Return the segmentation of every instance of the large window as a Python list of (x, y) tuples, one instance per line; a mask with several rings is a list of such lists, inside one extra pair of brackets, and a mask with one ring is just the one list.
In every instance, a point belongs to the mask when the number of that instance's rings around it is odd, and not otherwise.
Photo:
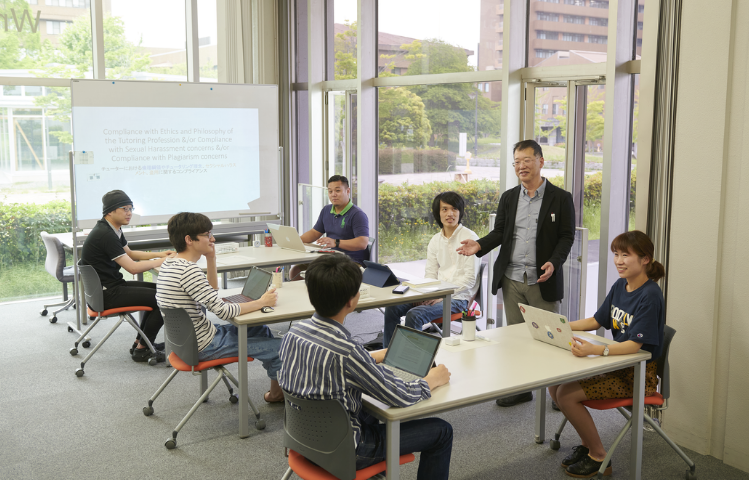
[(485, 82), (484, 86), (470, 83), (380, 88), (378, 93), (379, 127), (379, 229), (380, 261), (384, 263), (405, 262), (425, 262), (428, 241), (439, 229), (431, 215), (431, 202), (437, 193), (451, 189), (462, 194), (467, 201), (467, 213), (464, 224), (481, 236), (487, 232), (489, 214), (495, 211), (499, 193), (500, 123), (501, 106), (484, 90), (501, 91), (501, 82)]
[(187, 81), (185, 2), (181, 0), (160, 0), (156, 2), (149, 0), (111, 0), (111, 10), (104, 10), (104, 37), (106, 73), (106, 78), (123, 79)]
[[(91, 23), (89, 2), (74, 0), (49, 0), (45, 2), (36, 2), (29, 4), (23, 1), (8, 1), (0, 2), (0, 15), (4, 20), (5, 31), (0, 31), (0, 77), (25, 77), (90, 78), (92, 62), (91, 49)], [(76, 7), (62, 9), (58, 7)]]
[[(502, 12), (498, 5), (494, 8), (483, 8), (480, 0), (467, 0), (460, 2), (449, 0), (426, 1), (422, 0), (379, 0), (378, 5), (378, 68), (380, 76), (432, 74), (496, 69), (495, 57), (491, 50), (502, 47), (493, 41), (501, 37), (501, 26), (493, 23)], [(484, 38), (492, 43), (483, 55), (477, 55), (479, 44)], [(489, 21), (482, 33), (482, 14)], [(498, 25), (491, 29), (492, 24)]]
[(217, 17), (217, 9), (216, 0), (198, 0), (198, 24), (200, 79), (201, 82), (218, 82)]
[(357, 19), (357, 2), (353, 0), (336, 0), (328, 2), (329, 8), (332, 3), (334, 24), (328, 25), (327, 38), (327, 60), (328, 68), (326, 74), (328, 80), (335, 80), (354, 79), (357, 75), (357, 42), (358, 38)]
[[(605, 62), (607, 48), (608, 2), (591, 0), (586, 6), (586, 0), (568, 0), (552, 5), (542, 0), (529, 0), (528, 31), (528, 66), (576, 65)], [(550, 28), (559, 33), (557, 37), (545, 35)], [(552, 26), (548, 22), (557, 22)]]

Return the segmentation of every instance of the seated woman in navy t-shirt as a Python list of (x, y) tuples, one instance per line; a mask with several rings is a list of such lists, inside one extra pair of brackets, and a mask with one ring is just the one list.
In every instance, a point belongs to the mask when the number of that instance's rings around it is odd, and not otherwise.
[[(630, 231), (617, 236), (610, 245), (614, 256), (614, 263), (621, 278), (615, 282), (603, 303), (593, 317), (571, 322), (572, 331), (590, 331), (603, 327), (610, 330), (616, 343), (607, 347), (592, 344), (576, 336), (571, 352), (576, 356), (633, 354), (641, 350), (652, 352), (652, 359), (647, 362), (645, 396), (655, 394), (657, 386), (656, 364), (662, 350), (664, 334), (664, 301), (661, 289), (655, 282), (665, 275), (664, 267), (653, 259), (654, 245), (647, 235), (639, 231)], [(587, 409), (581, 402), (588, 400), (619, 398), (632, 398), (633, 392), (634, 366), (624, 369), (556, 386), (549, 388), (551, 396), (581, 437), (582, 444), (573, 448), (573, 452), (561, 462), (568, 475), (580, 478), (587, 478), (596, 475), (606, 454), (593, 420)], [(610, 462), (604, 474), (611, 475)]]

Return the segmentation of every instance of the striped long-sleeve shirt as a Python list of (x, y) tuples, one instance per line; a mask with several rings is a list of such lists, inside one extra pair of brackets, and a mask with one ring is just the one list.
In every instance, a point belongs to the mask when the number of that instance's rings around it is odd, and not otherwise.
[(389, 369), (377, 364), (364, 348), (354, 342), (346, 328), (338, 322), (315, 314), (312, 318), (296, 325), (284, 336), (279, 354), (283, 364), (277, 378), (281, 387), (294, 395), (313, 400), (338, 399), (348, 411), (357, 446), (361, 436), (362, 392), (390, 406), (405, 407), (432, 396), (427, 382), (422, 379), (408, 383), (395, 376)]
[(201, 304), (222, 319), (227, 320), (240, 314), (240, 304), (227, 304), (220, 299), (217, 292), (209, 283), (206, 276), (195, 263), (181, 258), (167, 258), (162, 264), (157, 281), (156, 301), (160, 308), (182, 308), (186, 310), (192, 319), (196, 333), (199, 352), (210, 344), (216, 333), (216, 328), (207, 318), (200, 306)]

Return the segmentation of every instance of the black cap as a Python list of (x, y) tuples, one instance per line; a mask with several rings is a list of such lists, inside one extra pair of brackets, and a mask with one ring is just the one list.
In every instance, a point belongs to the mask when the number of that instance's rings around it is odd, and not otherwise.
[(103, 216), (121, 207), (129, 205), (133, 205), (132, 200), (128, 197), (126, 193), (120, 190), (114, 190), (107, 193), (102, 197), (103, 211)]

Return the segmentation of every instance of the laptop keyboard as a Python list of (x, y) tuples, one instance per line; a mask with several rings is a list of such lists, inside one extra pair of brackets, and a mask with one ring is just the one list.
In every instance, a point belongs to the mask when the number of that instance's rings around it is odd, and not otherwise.
[(252, 301), (252, 300), (245, 296), (241, 294), (236, 294), (238, 295), (234, 295), (222, 298), (222, 300), (226, 303), (244, 303)]
[(407, 382), (411, 382), (416, 380), (420, 380), (422, 377), (418, 376), (406, 371), (387, 365), (383, 365), (390, 370), (398, 377)]

